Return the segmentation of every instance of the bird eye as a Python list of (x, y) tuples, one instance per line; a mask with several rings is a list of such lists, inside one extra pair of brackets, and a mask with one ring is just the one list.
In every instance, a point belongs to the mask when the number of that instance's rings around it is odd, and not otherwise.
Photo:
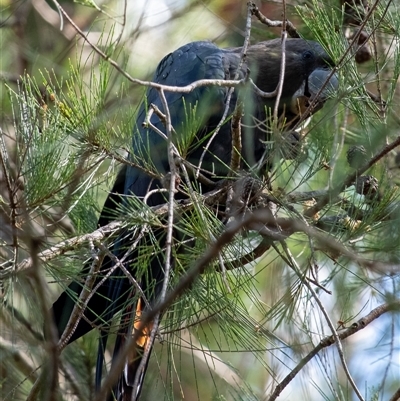
[(309, 59), (313, 57), (313, 53), (310, 51), (305, 51), (303, 54), (303, 59)]

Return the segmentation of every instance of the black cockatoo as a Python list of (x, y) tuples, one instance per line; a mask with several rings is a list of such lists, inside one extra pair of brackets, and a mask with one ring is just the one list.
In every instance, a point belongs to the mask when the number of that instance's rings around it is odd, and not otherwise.
[[(196, 167), (202, 155), (201, 172), (214, 182), (228, 174), (231, 157), (232, 137), (230, 120), (223, 124), (211, 141), (211, 134), (221, 120), (224, 110), (228, 106), (228, 116), (232, 114), (238, 100), (243, 104), (242, 151), (243, 168), (253, 166), (265, 158), (271, 115), (277, 97), (263, 97), (256, 93), (255, 88), (248, 85), (244, 88), (236, 87), (227, 106), (227, 95), (230, 88), (218, 86), (204, 86), (187, 93), (165, 91), (175, 137), (186, 135), (184, 122), (190, 109), (195, 107), (201, 122), (187, 147), (186, 160)], [(165, 57), (157, 67), (153, 82), (170, 86), (182, 87), (201, 79), (230, 80), (236, 78), (241, 79), (249, 75), (259, 89), (265, 92), (273, 92), (277, 87), (280, 77), (282, 50), (281, 39), (275, 39), (250, 46), (239, 70), (242, 48), (221, 49), (209, 42), (195, 42), (187, 44)], [(68, 341), (72, 342), (97, 326), (102, 329), (100, 355), (107, 339), (107, 326), (116, 312), (123, 310), (120, 329), (115, 348), (117, 353), (125, 336), (131, 335), (135, 325), (128, 331), (128, 325), (122, 324), (128, 318), (132, 321), (157, 301), (163, 281), (163, 251), (147, 259), (140, 269), (135, 261), (141, 257), (138, 245), (123, 262), (144, 291), (140, 295), (120, 268), (115, 269), (113, 275), (101, 284), (91, 298), (80, 321)], [(149, 105), (153, 104), (165, 114), (158, 90), (150, 87), (147, 92), (146, 99), (139, 112), (134, 130), (131, 159), (137, 164), (142, 164), (144, 168), (126, 167), (122, 169), (106, 202), (98, 224), (104, 225), (110, 222), (110, 209), (116, 209), (116, 204), (125, 202), (124, 195), (134, 196), (152, 206), (166, 203), (165, 191), (156, 191), (164, 187), (162, 180), (146, 173), (149, 163), (153, 165), (153, 171), (164, 177), (168, 174), (167, 140), (148, 125), (144, 124)], [(282, 127), (291, 128), (299, 118), (303, 105), (312, 100), (316, 106), (314, 111), (322, 106), (328, 95), (337, 89), (338, 83), (336, 75), (332, 73), (333, 62), (318, 43), (301, 39), (286, 39), (284, 80), (279, 107), (279, 118)], [(146, 364), (138, 370), (144, 349), (151, 349), (149, 329), (139, 337), (135, 354), (130, 358), (112, 395), (118, 400), (138, 399), (142, 387)], [(73, 282), (54, 304), (52, 310), (59, 334), (63, 333), (77, 298), (82, 288), (82, 283)], [(119, 258), (130, 247), (129, 235), (121, 235), (115, 242), (111, 251)], [(159, 113), (153, 113), (150, 122), (159, 130), (166, 133), (165, 123)], [(106, 256), (101, 267), (102, 277), (113, 265), (112, 259)], [(155, 234), (162, 250), (166, 235), (161, 228)], [(210, 189), (205, 185), (196, 186), (204, 192)], [(101, 373), (102, 360), (100, 356), (98, 367)], [(83, 271), (83, 275), (89, 271), (88, 265)], [(132, 388), (136, 378), (137, 388)], [(95, 284), (100, 283), (101, 276)]]

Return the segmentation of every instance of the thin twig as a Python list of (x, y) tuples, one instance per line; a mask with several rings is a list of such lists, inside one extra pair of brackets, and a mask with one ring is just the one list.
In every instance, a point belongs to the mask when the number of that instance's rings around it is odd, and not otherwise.
[[(324, 316), (327, 323), (329, 327), (332, 332), (335, 343), (336, 344), (340, 360), (341, 360), (343, 369), (349, 382), (360, 401), (364, 401), (363, 397), (352, 377), (346, 362), (342, 345), (339, 335), (334, 325), (331, 320), (327, 311), (309, 281), (305, 280), (303, 282), (308, 289), (311, 293), (319, 308)], [(285, 242), (282, 240), (281, 244), (287, 255), (289, 259), (291, 265), (298, 274), (301, 272), (300, 266), (298, 265), (296, 261)]]
[(269, 27), (284, 27), (284, 29), (288, 32), (290, 37), (294, 38), (298, 38), (300, 37), (295, 27), (290, 21), (285, 18), (284, 19), (283, 21), (274, 21), (269, 19), (262, 14), (258, 8), (252, 1), (247, 4), (251, 7), (253, 15), (254, 15), (258, 18), (260, 22), (268, 26)]
[(92, 49), (111, 65), (128, 80), (133, 83), (148, 87), (152, 87), (160, 90), (178, 93), (189, 93), (202, 86), (210, 86), (233, 87), (240, 86), (248, 82), (248, 77), (240, 80), (229, 80), (207, 79), (198, 80), (188, 85), (182, 87), (163, 85), (149, 81), (145, 81), (134, 78), (130, 75), (115, 61), (107, 55), (98, 47), (89, 41), (87, 36), (74, 22), (71, 18), (56, 0), (52, 0), (52, 1), (74, 28), (76, 31)]
[[(114, 384), (118, 378), (124, 366), (126, 356), (136, 344), (136, 340), (148, 323), (152, 321), (158, 316), (160, 312), (164, 310), (174, 302), (180, 294), (192, 285), (195, 280), (218, 255), (224, 246), (232, 241), (236, 234), (251, 223), (265, 219), (265, 212), (259, 212), (248, 216), (241, 220), (232, 223), (226, 229), (208, 249), (203, 255), (181, 279), (171, 292), (166, 295), (163, 302), (158, 302), (153, 308), (142, 315), (140, 324), (133, 336), (128, 339), (123, 348), (114, 362), (113, 369), (104, 381), (101, 389), (94, 401), (102, 401), (103, 397)], [(268, 214), (268, 219), (270, 218), (270, 214)]]
[[(176, 187), (176, 180), (178, 176), (177, 168), (175, 162), (175, 154), (180, 155), (172, 140), (172, 130), (173, 130), (169, 108), (169, 106), (164, 92), (161, 88), (159, 92), (160, 99), (164, 109), (166, 133), (168, 149), (168, 159), (170, 174), (170, 181), (168, 205), (168, 211), (167, 230), (165, 246), (164, 278), (162, 288), (159, 297), (158, 302), (163, 302), (166, 294), (170, 278), (172, 259), (173, 233), (174, 209)], [(161, 319), (161, 310), (154, 317), (149, 340), (144, 351), (138, 367), (136, 373), (133, 385), (133, 396), (136, 400), (136, 394), (140, 379), (147, 363)], [(142, 332), (143, 326), (135, 332), (135, 336)]]
[[(222, 251), (223, 247), (230, 243), (234, 238), (242, 229), (251, 228), (258, 224), (273, 224), (274, 227), (281, 226), (285, 223), (295, 226), (294, 221), (290, 219), (286, 220), (273, 218), (269, 210), (259, 210), (252, 213), (248, 213), (239, 221), (235, 221), (229, 224), (221, 235), (216, 240), (193, 265), (179, 281), (175, 287), (165, 297), (164, 302), (158, 302), (153, 308), (142, 315), (141, 322), (139, 326), (132, 337), (128, 339), (116, 360), (113, 369), (104, 381), (102, 388), (94, 401), (102, 401), (101, 395), (106, 393), (113, 385), (118, 378), (125, 362), (125, 358), (132, 348), (136, 346), (136, 340), (148, 323), (152, 321), (159, 313), (167, 308), (187, 289), (193, 284), (197, 277), (203, 273), (207, 267), (218, 255)], [(298, 227), (306, 230), (307, 228), (303, 224)], [(332, 237), (328, 242), (332, 243)]]
[[(165, 114), (161, 112), (155, 104), (151, 104), (148, 112), (143, 123), (143, 127), (152, 129), (156, 133), (168, 143), (168, 139), (167, 135), (154, 125), (151, 121), (151, 117), (154, 112), (159, 118), (161, 122), (166, 123), (166, 118)], [(207, 177), (200, 173), (200, 168), (195, 166), (182, 157), (179, 152), (175, 145), (171, 144), (173, 147), (174, 153), (174, 157), (178, 159), (180, 163), (184, 164), (191, 172), (194, 176), (197, 175), (197, 179), (202, 183), (210, 187), (214, 187), (216, 185), (215, 182), (207, 178)], [(173, 127), (171, 127), (174, 133)], [(161, 178), (159, 177), (153, 177), (156, 178)]]
[[(379, 4), (382, 0), (375, 0), (374, 4), (370, 7), (368, 12), (363, 21), (357, 33), (353, 36), (351, 41), (342, 56), (337, 63), (335, 67), (332, 68), (330, 73), (327, 77), (325, 81), (309, 104), (308, 108), (304, 112), (294, 128), (294, 129), (302, 124), (306, 118), (310, 115), (316, 104), (320, 95), (328, 84), (330, 80), (337, 71), (342, 64), (346, 62), (346, 58), (350, 52), (354, 49), (357, 42), (360, 34), (363, 29)], [(383, 15), (385, 15), (387, 11), (392, 0), (389, 0)]]
[(78, 300), (75, 303), (66, 326), (58, 342), (58, 348), (60, 352), (68, 343), (70, 339), (74, 333), (78, 325), (80, 320), (84, 314), (85, 308), (88, 302), (88, 299), (95, 281), (98, 272), (102, 264), (104, 257), (104, 252), (92, 256), (92, 263), (88, 274)]
[(324, 196), (313, 206), (305, 211), (304, 214), (307, 217), (311, 217), (315, 215), (324, 207), (338, 196), (345, 188), (349, 186), (354, 182), (356, 178), (360, 176), (372, 166), (392, 150), (398, 146), (400, 146), (400, 134), (396, 139), (389, 144), (384, 146), (381, 150), (364, 165), (362, 166), (353, 173), (348, 175), (343, 181), (330, 191)]
[[(287, 32), (285, 28), (286, 12), (286, 7), (285, 0), (283, 0), (283, 19), (281, 35), (281, 60), (279, 80), (277, 88), (277, 93), (273, 113), (273, 126), (276, 128), (278, 124), (278, 111), (281, 97), (283, 89), (285, 75), (286, 59), (286, 46)], [(275, 134), (276, 129), (272, 130)]]
[[(120, 221), (112, 221), (111, 223), (96, 230), (91, 233), (82, 235), (65, 240), (39, 253), (38, 257), (41, 262), (47, 262), (58, 256), (60, 256), (90, 240), (95, 241), (100, 241), (109, 235), (126, 226), (126, 222)], [(33, 263), (32, 258), (27, 258), (17, 265), (12, 273), (13, 274), (32, 268)], [(4, 275), (0, 275), (1, 279)]]
[[(48, 262), (78, 247), (91, 240), (95, 242), (102, 241), (105, 237), (113, 234), (127, 226), (126, 221), (115, 220), (110, 223), (90, 233), (71, 238), (61, 242), (39, 253), (38, 258), (43, 262)], [(318, 239), (330, 249), (334, 250), (350, 258), (354, 261), (374, 270), (383, 271), (387, 272), (390, 267), (383, 264), (375, 264), (371, 261), (357, 257), (353, 252), (348, 251), (346, 247), (334, 240), (332, 236), (325, 237), (322, 232), (312, 227), (308, 227), (303, 223), (294, 223), (298, 220), (278, 218), (278, 223), (285, 226), (285, 230), (300, 231), (306, 232), (308, 230), (314, 237)], [(204, 204), (211, 206), (217, 203), (220, 198), (225, 194), (231, 183), (226, 182), (221, 184), (218, 188), (200, 196)], [(288, 202), (297, 202), (305, 199), (316, 198), (322, 200), (326, 199), (330, 200), (329, 192), (323, 191), (299, 193), (292, 198), (288, 196)], [(32, 261), (30, 257), (21, 262), (13, 269), (5, 269), (0, 272), (0, 279), (4, 278), (29, 269), (32, 267)], [(188, 199), (179, 202), (178, 206), (181, 212), (187, 211), (194, 207), (193, 199)], [(168, 211), (168, 205), (165, 204), (150, 208), (157, 216), (161, 217), (166, 215)], [(311, 208), (306, 211), (305, 215), (313, 216)], [(316, 209), (315, 213), (321, 209)]]
[(232, 146), (231, 155), (230, 168), (228, 173), (228, 177), (231, 177), (237, 174), (240, 167), (242, 146), (241, 127), (241, 121), (243, 113), (243, 105), (239, 103), (237, 106), (235, 111), (232, 117), (231, 127), (232, 139)]
[[(151, 307), (148, 300), (140, 285), (128, 270), (123, 263), (123, 259), (119, 260), (104, 244), (98, 243), (97, 245), (100, 249), (103, 252), (112, 260), (114, 264), (122, 270), (127, 278), (128, 278), (132, 285), (138, 292), (145, 303), (147, 307)], [(140, 239), (144, 237), (144, 234), (148, 232), (148, 227), (143, 227), (141, 232)], [(133, 249), (137, 247), (138, 241), (137, 238), (133, 245), (135, 246), (129, 248), (129, 255)]]
[[(46, 362), (47, 368), (43, 369), (39, 377), (32, 388), (34, 390), (36, 382), (41, 384), (41, 390), (44, 390), (42, 396), (45, 395), (42, 400), (56, 401), (56, 397), (58, 384), (58, 359), (57, 344), (58, 336), (56, 328), (49, 310), (46, 295), (48, 291), (48, 286), (42, 274), (38, 257), (39, 240), (33, 236), (33, 231), (29, 226), (31, 225), (27, 222), (27, 228), (25, 233), (30, 250), (30, 254), (32, 259), (32, 268), (30, 272), (31, 283), (37, 296), (37, 300), (44, 319), (44, 331), (46, 340), (45, 345), (48, 358)], [(28, 396), (29, 400), (32, 393), (32, 389)]]
[[(224, 111), (218, 124), (213, 134), (208, 141), (200, 157), (197, 170), (196, 179), (199, 172), (205, 156), (212, 142), (218, 134), (226, 119), (228, 115), (232, 96), (236, 87), (231, 86), (229, 90), (226, 98)], [(247, 54), (247, 49), (249, 45), (250, 41), (251, 27), (251, 8), (250, 3), (248, 3), (245, 36), (242, 48), (241, 49), (239, 63), (234, 75), (234, 82), (238, 78)], [(252, 81), (248, 76), (248, 73), (241, 81), (244, 83)], [(232, 152), (234, 151), (232, 148)]]
[[(275, 388), (273, 392), (267, 401), (275, 401), (282, 392), (288, 385), (292, 381), (308, 362), (310, 362), (321, 350), (334, 344), (336, 340), (333, 335), (322, 339), (319, 344), (302, 359), (296, 366)], [(387, 304), (383, 304), (373, 309), (370, 313), (351, 325), (348, 329), (338, 334), (339, 340), (343, 340), (362, 330), (379, 317), (388, 312), (397, 310), (400, 306), (400, 300), (395, 300), (395, 301)], [(400, 388), (393, 397), (388, 401), (396, 401), (400, 395)]]
[[(13, 182), (13, 177), (11, 177), (10, 173), (13, 169), (11, 167), (13, 163), (12, 162), (9, 156), (4, 138), (3, 132), (0, 127), (0, 165), (2, 169), (6, 184), (8, 195), (9, 218), (10, 220), (11, 229), (13, 261), (11, 266), (15, 266), (17, 262), (18, 258), (19, 243), (18, 242), (18, 233), (16, 216), (17, 212), (17, 201), (15, 193), (15, 185)], [(0, 275), (1, 273), (4, 271), (0, 271)]]

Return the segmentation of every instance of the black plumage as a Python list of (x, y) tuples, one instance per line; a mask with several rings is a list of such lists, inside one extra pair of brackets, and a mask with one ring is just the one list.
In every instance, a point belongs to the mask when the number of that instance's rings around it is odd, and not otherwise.
[[(158, 66), (153, 81), (160, 84), (172, 86), (184, 86), (201, 79), (217, 79), (224, 80), (237, 78), (242, 79), (250, 72), (250, 76), (263, 92), (275, 91), (279, 81), (282, 52), (280, 38), (249, 46), (243, 65), (238, 71), (242, 48), (221, 49), (209, 42), (196, 42), (187, 44), (164, 58)], [(185, 158), (196, 167), (204, 151), (204, 159), (201, 166), (203, 173), (213, 181), (227, 175), (231, 158), (232, 138), (230, 121), (223, 125), (205, 151), (205, 146), (210, 139), (210, 134), (217, 126), (227, 105), (227, 95), (230, 88), (217, 86), (204, 86), (185, 94), (165, 91), (172, 124), (176, 133), (176, 142), (189, 132), (184, 123), (188, 109), (196, 105), (201, 124), (190, 140)], [(329, 92), (337, 88), (337, 77), (333, 75), (323, 90), (324, 84), (331, 72), (332, 61), (318, 43), (301, 39), (287, 39), (286, 44), (286, 66), (281, 100), (279, 106), (280, 121), (286, 121), (286, 128), (292, 128), (299, 119), (301, 108), (299, 104), (314, 98), (320, 92), (316, 105), (321, 107)], [(228, 107), (228, 115), (232, 115), (238, 98), (243, 103), (242, 154), (243, 166), (253, 166), (266, 155), (265, 143), (269, 139), (270, 109), (274, 107), (276, 98), (258, 96), (250, 86), (235, 89)], [(85, 313), (69, 341), (73, 341), (92, 329), (94, 325), (102, 325), (102, 335), (101, 347), (105, 346), (107, 335), (107, 325), (115, 313), (123, 308), (127, 301), (135, 293), (121, 269), (116, 269), (113, 277), (105, 281), (91, 298)], [(134, 129), (132, 153), (131, 158), (135, 163), (143, 165), (151, 160), (155, 174), (165, 176), (169, 171), (166, 140), (152, 129), (144, 126), (149, 104), (153, 104), (163, 111), (163, 106), (156, 88), (148, 88), (146, 99), (139, 112)], [(122, 169), (100, 216), (99, 225), (106, 225), (109, 221), (110, 209), (114, 209), (116, 204), (125, 200), (118, 195), (133, 195), (142, 200), (151, 191), (163, 187), (162, 180), (146, 173), (143, 169), (129, 166)], [(131, 272), (141, 286), (150, 304), (158, 298), (163, 278), (163, 259), (161, 254), (149, 260), (145, 275), (137, 271)], [(145, 371), (137, 373), (140, 357), (148, 337), (144, 336), (136, 352), (137, 360), (127, 367), (128, 372), (122, 377), (115, 394), (117, 399), (131, 399), (131, 391), (139, 396)], [(53, 313), (60, 335), (64, 330), (74, 305), (72, 294), (78, 297), (82, 285), (74, 282), (53, 305)], [(153, 206), (165, 203), (165, 192), (154, 191), (147, 199), (147, 205)], [(129, 240), (121, 235), (112, 249), (117, 258), (126, 250)], [(165, 133), (165, 123), (154, 112), (150, 122), (158, 129)], [(129, 270), (131, 261), (139, 256), (136, 248), (125, 263)], [(105, 257), (102, 267), (103, 272), (112, 266), (111, 258)], [(136, 374), (141, 374), (138, 389), (131, 388)], [(117, 351), (127, 328), (121, 328), (116, 347)], [(162, 230), (157, 230), (157, 236), (162, 248), (165, 234)], [(143, 300), (139, 307), (138, 313), (145, 308)], [(209, 189), (206, 185), (202, 185), (203, 192)], [(101, 372), (102, 357), (98, 367)], [(135, 315), (135, 307), (129, 316)], [(84, 272), (88, 273), (89, 265)]]

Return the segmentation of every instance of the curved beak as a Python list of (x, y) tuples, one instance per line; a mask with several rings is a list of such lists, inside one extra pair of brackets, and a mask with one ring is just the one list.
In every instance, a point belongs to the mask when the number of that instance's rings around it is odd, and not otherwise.
[(328, 69), (316, 69), (309, 75), (307, 85), (309, 94), (311, 95), (310, 98), (312, 101), (318, 94), (318, 100), (323, 102), (337, 92), (339, 85), (339, 81), (336, 73), (331, 75), (332, 71)]

